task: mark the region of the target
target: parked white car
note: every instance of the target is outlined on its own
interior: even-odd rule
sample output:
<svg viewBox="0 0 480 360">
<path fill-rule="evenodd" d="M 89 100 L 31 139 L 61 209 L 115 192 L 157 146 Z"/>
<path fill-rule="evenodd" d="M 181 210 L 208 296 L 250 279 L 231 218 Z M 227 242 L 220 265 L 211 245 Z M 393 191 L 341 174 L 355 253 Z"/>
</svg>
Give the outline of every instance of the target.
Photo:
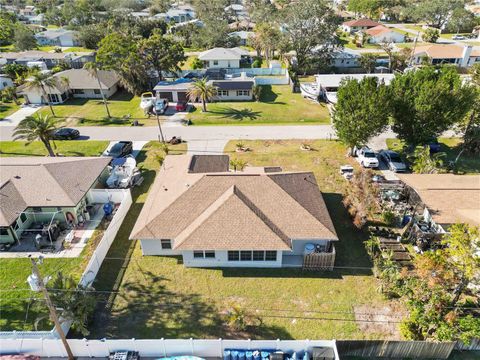
<svg viewBox="0 0 480 360">
<path fill-rule="evenodd" d="M 375 152 L 371 149 L 367 147 L 363 147 L 357 152 L 358 160 L 363 167 L 368 168 L 378 168 L 379 164 L 379 161 L 376 156 Z"/>
</svg>

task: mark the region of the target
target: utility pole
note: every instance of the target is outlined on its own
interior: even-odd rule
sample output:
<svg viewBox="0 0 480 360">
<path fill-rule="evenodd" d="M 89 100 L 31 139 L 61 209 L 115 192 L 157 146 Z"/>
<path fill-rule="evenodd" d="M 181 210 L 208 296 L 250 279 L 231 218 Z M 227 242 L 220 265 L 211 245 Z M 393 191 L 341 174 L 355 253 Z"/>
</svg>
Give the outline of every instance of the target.
<svg viewBox="0 0 480 360">
<path fill-rule="evenodd" d="M 160 123 L 159 116 L 160 115 L 156 114 L 156 117 L 159 130 L 161 138 L 161 142 L 164 143 L 165 143 L 165 141 L 162 129 Z M 159 140 L 160 142 L 160 139 Z"/>
<path fill-rule="evenodd" d="M 32 269 L 34 274 L 37 278 L 37 282 L 39 287 L 43 293 L 46 303 L 50 313 L 50 319 L 54 322 L 55 328 L 61 339 L 66 351 L 68 355 L 68 360 L 74 360 L 74 357 L 66 338 L 65 334 L 62 328 L 55 308 L 51 300 L 42 278 L 36 262 L 34 258 L 30 258 L 32 263 Z"/>
</svg>

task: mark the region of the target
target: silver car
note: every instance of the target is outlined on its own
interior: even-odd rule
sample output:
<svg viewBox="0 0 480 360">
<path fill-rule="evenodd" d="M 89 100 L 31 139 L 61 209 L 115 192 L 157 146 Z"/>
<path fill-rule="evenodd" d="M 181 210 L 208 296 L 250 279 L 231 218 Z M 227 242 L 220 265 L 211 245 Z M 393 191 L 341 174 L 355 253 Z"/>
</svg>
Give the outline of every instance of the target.
<svg viewBox="0 0 480 360">
<path fill-rule="evenodd" d="M 394 172 L 404 172 L 408 169 L 405 163 L 403 162 L 398 153 L 395 152 L 390 150 L 382 150 L 379 155 L 381 159 L 385 162 L 390 170 Z"/>
</svg>

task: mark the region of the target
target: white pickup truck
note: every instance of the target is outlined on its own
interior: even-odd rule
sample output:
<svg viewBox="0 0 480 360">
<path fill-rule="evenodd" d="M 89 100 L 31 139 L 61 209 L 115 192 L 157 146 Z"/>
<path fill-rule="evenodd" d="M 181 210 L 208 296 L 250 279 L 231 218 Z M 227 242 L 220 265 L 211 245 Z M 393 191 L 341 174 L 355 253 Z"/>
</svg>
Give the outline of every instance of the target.
<svg viewBox="0 0 480 360">
<path fill-rule="evenodd" d="M 377 158 L 375 152 L 371 149 L 367 147 L 363 147 L 358 151 L 357 152 L 358 160 L 363 167 L 368 168 L 378 168 L 379 164 L 379 160 Z"/>
</svg>

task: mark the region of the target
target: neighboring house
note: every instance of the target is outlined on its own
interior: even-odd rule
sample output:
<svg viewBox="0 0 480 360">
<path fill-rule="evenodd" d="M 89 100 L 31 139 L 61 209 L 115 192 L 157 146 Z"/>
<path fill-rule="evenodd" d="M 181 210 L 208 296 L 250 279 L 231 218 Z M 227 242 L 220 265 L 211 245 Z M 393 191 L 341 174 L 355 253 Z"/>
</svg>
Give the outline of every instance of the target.
<svg viewBox="0 0 480 360">
<path fill-rule="evenodd" d="M 279 167 L 249 168 L 240 173 L 229 172 L 229 157 L 224 155 L 167 156 L 149 193 L 145 204 L 130 235 L 130 240 L 140 240 L 143 255 L 182 255 L 184 265 L 188 267 L 273 267 L 302 266 L 305 254 L 310 255 L 312 249 L 317 249 L 316 254 L 328 254 L 333 261 L 335 253 L 333 244 L 338 238 L 327 208 L 312 172 L 282 172 Z"/>
<path fill-rule="evenodd" d="M 248 57 L 249 55 L 248 51 L 237 47 L 235 48 L 214 48 L 203 52 L 199 54 L 198 58 L 204 63 L 204 68 L 240 68 L 240 62 L 242 59 L 242 57 Z"/>
<path fill-rule="evenodd" d="M 188 96 L 187 94 L 193 80 L 189 79 L 182 78 L 172 81 L 161 81 L 153 88 L 156 93 L 156 97 L 165 98 L 172 102 L 188 101 Z"/>
<path fill-rule="evenodd" d="M 351 20 L 343 23 L 342 26 L 342 30 L 349 33 L 354 33 L 360 31 L 364 31 L 378 26 L 381 25 L 381 24 L 372 20 L 364 18 L 364 19 Z"/>
<path fill-rule="evenodd" d="M 30 62 L 41 62 L 45 63 L 46 67 L 50 69 L 62 63 L 64 63 L 73 68 L 78 69 L 82 68 L 86 62 L 95 61 L 95 54 L 92 52 L 77 52 L 60 53 L 31 50 L 30 51 L 18 52 L 0 52 L 0 64 L 2 60 L 8 64 L 14 63 L 26 65 Z"/>
<path fill-rule="evenodd" d="M 54 74 L 53 77 L 56 81 L 55 87 L 47 87 L 46 89 L 50 102 L 54 104 L 64 103 L 71 95 L 75 98 L 83 98 L 102 99 L 101 89 L 107 99 L 117 92 L 120 79 L 118 75 L 112 71 L 99 70 L 98 74 L 100 81 L 100 87 L 97 79 L 86 70 L 82 69 L 71 69 Z M 43 104 L 47 102 L 42 93 L 42 89 L 33 88 L 26 86 L 22 86 L 19 90 L 19 94 L 23 95 L 27 103 L 36 104 Z M 68 85 L 64 83 L 63 79 L 68 79 Z"/>
<path fill-rule="evenodd" d="M 228 101 L 232 100 L 241 101 L 249 101 L 253 99 L 253 95 L 252 88 L 255 84 L 255 80 L 242 75 L 241 77 L 223 80 L 209 80 L 208 83 L 216 87 L 217 91 L 217 96 L 211 100 L 218 101 Z M 154 88 L 157 97 L 167 99 L 171 102 L 188 101 L 188 92 L 191 87 L 193 80 L 183 78 L 173 81 L 160 81 Z"/>
<path fill-rule="evenodd" d="M 154 15 L 153 18 L 158 19 L 162 19 L 167 22 L 184 23 L 195 19 L 196 15 L 192 8 L 187 7 L 183 8 L 179 7 L 180 8 L 170 8 L 167 12 Z"/>
<path fill-rule="evenodd" d="M 412 203 L 420 203 L 423 207 L 423 214 L 424 220 L 428 223 L 433 223 L 432 227 L 436 229 L 438 233 L 443 233 L 448 232 L 449 226 L 455 223 L 465 223 L 475 226 L 480 226 L 480 175 L 429 174 L 398 174 L 399 179 L 414 192 L 417 196 L 410 196 Z"/>
<path fill-rule="evenodd" d="M 51 29 L 37 33 L 35 37 L 39 45 L 55 46 L 66 47 L 80 46 L 81 44 L 78 38 L 78 32 L 61 28 L 57 29 Z"/>
<path fill-rule="evenodd" d="M 426 58 L 430 64 L 453 64 L 462 67 L 469 67 L 480 60 L 480 49 L 475 49 L 471 46 L 461 46 L 453 44 L 431 44 L 433 45 L 419 46 L 415 49 L 413 56 L 413 65 L 420 65 Z"/>
<path fill-rule="evenodd" d="M 229 5 L 224 9 L 226 13 L 231 15 L 236 19 L 247 19 L 249 14 L 244 5 L 240 4 L 233 4 Z"/>
<path fill-rule="evenodd" d="M 256 24 L 255 23 L 250 21 L 247 19 L 241 19 L 243 20 L 236 21 L 229 24 L 228 25 L 229 28 L 233 30 L 242 30 L 253 31 L 255 27 Z"/>
<path fill-rule="evenodd" d="M 6 88 L 7 87 L 14 87 L 14 84 L 10 76 L 4 74 L 0 74 L 0 90 L 2 90 Z"/>
<path fill-rule="evenodd" d="M 235 78 L 230 80 L 220 80 L 212 81 L 212 85 L 216 87 L 217 93 L 216 100 L 223 101 L 235 100 L 238 101 L 248 101 L 253 100 L 253 93 L 252 89 L 255 84 L 254 80 L 246 79 Z"/>
<path fill-rule="evenodd" d="M 89 202 L 88 195 L 90 190 L 98 186 L 108 174 L 107 167 L 111 159 L 107 157 L 4 157 L 0 159 L 0 195 L 3 199 L 0 203 L 0 244 L 12 244 L 20 239 L 24 231 L 40 224 L 58 220 L 61 224 L 76 224 L 80 221 L 88 219 Z"/>
<path fill-rule="evenodd" d="M 360 66 L 359 60 L 360 56 L 359 54 L 352 51 L 348 51 L 346 48 L 342 50 L 337 50 L 332 53 L 330 63 L 332 67 L 339 68 L 355 68 Z"/>
<path fill-rule="evenodd" d="M 405 35 L 395 30 L 382 25 L 377 26 L 364 31 L 367 36 L 367 42 L 377 44 L 380 43 L 401 43 L 405 42 Z"/>
<path fill-rule="evenodd" d="M 240 40 L 240 45 L 244 46 L 248 44 L 249 39 L 253 38 L 255 35 L 255 33 L 251 31 L 236 31 L 228 34 L 229 37 L 238 37 Z"/>
</svg>

